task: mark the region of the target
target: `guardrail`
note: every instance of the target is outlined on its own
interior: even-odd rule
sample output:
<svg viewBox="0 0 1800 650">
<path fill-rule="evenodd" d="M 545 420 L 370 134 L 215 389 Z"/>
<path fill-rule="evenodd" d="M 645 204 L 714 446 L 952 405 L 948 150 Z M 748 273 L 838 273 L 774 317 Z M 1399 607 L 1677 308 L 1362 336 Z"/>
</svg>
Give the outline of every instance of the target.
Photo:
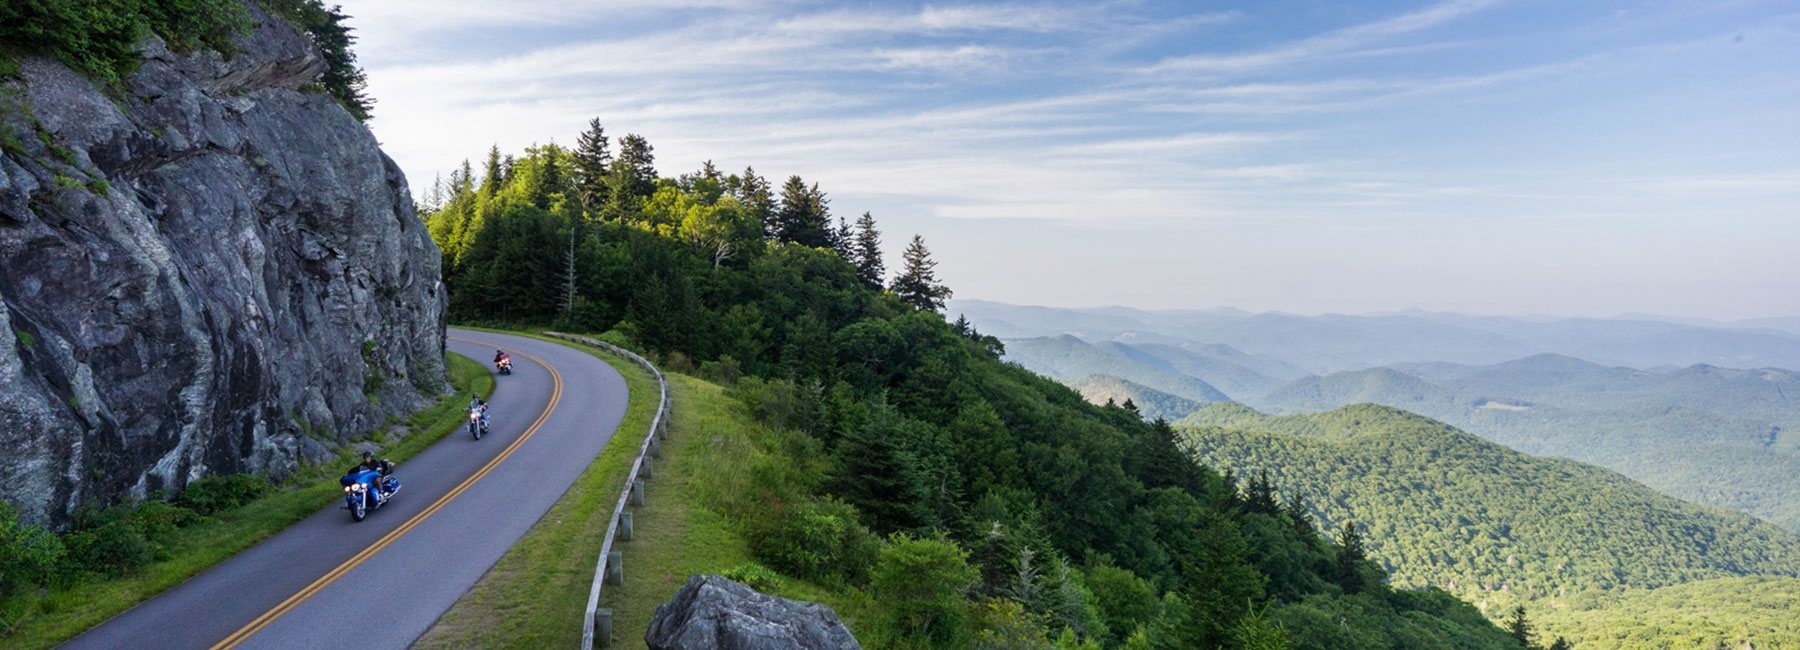
<svg viewBox="0 0 1800 650">
<path fill-rule="evenodd" d="M 628 504 L 641 506 L 645 500 L 644 480 L 653 476 L 652 457 L 660 456 L 662 439 L 666 438 L 671 405 L 667 381 L 656 366 L 640 355 L 612 344 L 589 337 L 555 332 L 544 332 L 545 336 L 604 349 L 628 358 L 648 370 L 656 379 L 660 393 L 657 412 L 632 464 L 629 474 L 613 511 L 599 554 L 584 617 L 581 648 L 585 650 L 610 645 L 612 626 L 612 611 L 599 607 L 603 587 L 608 584 L 620 584 L 623 580 L 622 554 L 613 550 L 615 539 L 622 536 L 626 542 L 633 537 L 633 514 L 627 508 Z"/>
</svg>

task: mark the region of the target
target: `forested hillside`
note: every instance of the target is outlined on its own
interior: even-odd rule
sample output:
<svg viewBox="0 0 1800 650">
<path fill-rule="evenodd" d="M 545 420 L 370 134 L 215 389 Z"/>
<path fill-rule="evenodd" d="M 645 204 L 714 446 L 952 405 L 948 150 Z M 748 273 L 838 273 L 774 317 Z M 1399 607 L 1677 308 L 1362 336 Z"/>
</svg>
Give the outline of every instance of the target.
<svg viewBox="0 0 1800 650">
<path fill-rule="evenodd" d="M 1800 537 L 1742 514 L 1685 503 L 1657 493 L 1612 472 L 1570 461 L 1526 456 L 1417 415 L 1386 407 L 1362 404 L 1318 414 L 1266 417 L 1239 405 L 1213 405 L 1178 425 L 1202 462 L 1243 475 L 1263 475 L 1311 505 L 1329 530 L 1354 521 L 1370 530 L 1369 553 L 1392 570 L 1396 584 L 1440 587 L 1469 599 L 1496 615 L 1521 602 L 1537 610 L 1575 608 L 1623 589 L 1648 589 L 1708 579 L 1754 575 L 1800 576 Z M 1570 627 L 1551 631 L 1576 637 L 1575 617 L 1563 617 Z"/>
<path fill-rule="evenodd" d="M 1558 355 L 1541 355 L 1489 366 L 1469 366 L 1447 363 L 1409 364 L 1305 378 L 1248 401 L 1257 407 L 1284 412 L 1319 411 L 1357 403 L 1376 403 L 1421 413 L 1529 454 L 1561 456 L 1607 467 L 1680 499 L 1730 507 L 1762 517 L 1791 530 L 1800 531 L 1800 438 L 1790 433 L 1800 417 L 1800 374 L 1778 369 L 1737 370 L 1700 366 L 1654 372 L 1601 365 Z"/>
<path fill-rule="evenodd" d="M 691 370 L 725 383 L 763 420 L 795 432 L 796 456 L 814 462 L 785 466 L 753 511 L 731 514 L 761 562 L 788 576 L 875 595 L 883 626 L 857 632 L 872 644 L 911 647 L 1040 647 L 1045 644 L 1147 647 L 1437 647 L 1504 648 L 1518 645 L 1469 606 L 1437 590 L 1390 590 L 1355 538 L 1338 544 L 1320 537 L 1303 511 L 1280 507 L 1262 490 L 1245 497 L 1232 479 L 1190 462 L 1168 426 L 1151 425 L 1125 409 L 1088 405 L 1073 391 L 1000 360 L 1001 343 L 938 313 L 950 291 L 937 280 L 924 241 L 913 237 L 897 274 L 884 271 L 875 218 L 836 219 L 825 191 L 795 176 L 775 186 L 750 169 L 727 175 L 710 166 L 672 178 L 657 174 L 650 144 L 636 135 L 610 140 L 595 121 L 573 150 L 547 144 L 510 157 L 491 150 L 478 175 L 468 164 L 426 199 L 425 220 L 442 248 L 453 317 L 465 321 L 546 324 L 592 332 L 647 350 L 671 370 Z"/>
</svg>

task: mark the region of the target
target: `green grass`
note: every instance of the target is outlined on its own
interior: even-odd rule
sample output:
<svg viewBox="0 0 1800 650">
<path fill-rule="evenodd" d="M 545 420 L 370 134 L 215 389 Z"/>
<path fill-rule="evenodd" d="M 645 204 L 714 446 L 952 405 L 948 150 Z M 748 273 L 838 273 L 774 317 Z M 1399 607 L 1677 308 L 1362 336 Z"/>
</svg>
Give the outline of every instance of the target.
<svg viewBox="0 0 1800 650">
<path fill-rule="evenodd" d="M 656 476 L 646 482 L 646 506 L 634 509 L 635 539 L 614 544 L 623 554 L 624 584 L 606 587 L 601 605 L 615 610 L 613 647 L 638 649 L 656 607 L 666 601 L 692 573 L 721 573 L 754 561 L 747 541 L 739 533 L 748 486 L 757 480 L 755 466 L 765 461 L 781 462 L 778 439 L 717 385 L 691 377 L 668 373 L 674 409 L 663 457 L 655 461 Z M 564 497 L 415 646 L 425 648 L 482 647 L 564 647 L 577 645 L 598 548 L 637 446 L 654 413 L 656 389 L 651 375 L 623 357 L 591 347 L 572 345 L 609 362 L 625 376 L 631 391 L 631 407 L 616 437 Z M 856 590 L 834 591 L 785 575 L 776 595 L 832 605 L 854 630 L 872 605 Z"/>
<path fill-rule="evenodd" d="M 0 645 L 13 648 L 50 647 L 69 639 L 119 613 L 203 571 L 312 514 L 339 496 L 337 469 L 352 461 L 348 448 L 336 459 L 307 467 L 289 478 L 281 490 L 241 507 L 219 513 L 212 518 L 177 530 L 168 544 L 170 558 L 150 565 L 139 573 L 118 579 L 85 583 L 21 599 L 22 615 L 0 637 Z M 484 364 L 450 353 L 446 363 L 454 390 L 431 406 L 414 414 L 406 423 L 414 433 L 381 453 L 398 464 L 416 455 L 461 425 L 465 396 L 474 392 L 491 395 L 494 383 Z"/>
</svg>

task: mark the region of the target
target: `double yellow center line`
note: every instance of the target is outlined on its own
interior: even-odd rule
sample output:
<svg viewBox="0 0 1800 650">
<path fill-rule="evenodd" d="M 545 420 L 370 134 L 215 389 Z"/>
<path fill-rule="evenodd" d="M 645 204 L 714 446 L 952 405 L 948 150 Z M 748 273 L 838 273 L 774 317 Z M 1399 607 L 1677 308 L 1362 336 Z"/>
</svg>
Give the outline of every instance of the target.
<svg viewBox="0 0 1800 650">
<path fill-rule="evenodd" d="M 535 356 L 521 351 L 520 355 L 541 366 L 549 372 L 553 385 L 548 404 L 536 419 L 519 437 L 485 465 L 428 507 L 323 576 L 213 646 L 211 650 L 225 650 L 236 647 L 272 623 L 368 560 L 440 510 L 481 479 L 511 455 L 539 429 L 557 407 L 563 391 L 563 380 L 554 367 Z M 483 342 L 451 336 L 452 340 L 470 343 Z"/>
</svg>

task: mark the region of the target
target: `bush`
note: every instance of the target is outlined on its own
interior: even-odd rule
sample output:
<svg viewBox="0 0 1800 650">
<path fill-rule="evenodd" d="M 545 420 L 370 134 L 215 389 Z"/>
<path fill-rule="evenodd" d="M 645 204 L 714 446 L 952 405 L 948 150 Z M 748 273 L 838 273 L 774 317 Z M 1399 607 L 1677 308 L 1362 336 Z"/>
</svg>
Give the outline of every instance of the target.
<svg viewBox="0 0 1800 650">
<path fill-rule="evenodd" d="M 208 516 L 244 505 L 271 492 L 274 486 L 264 476 L 248 474 L 234 474 L 206 477 L 188 484 L 175 499 L 175 504 L 202 515 Z"/>
<path fill-rule="evenodd" d="M 192 511 L 159 500 L 152 500 L 133 505 L 104 508 L 83 508 L 76 513 L 74 531 L 64 536 L 63 541 L 67 554 L 62 569 L 65 578 L 76 579 L 88 575 L 118 577 L 136 570 L 148 564 L 169 557 L 163 542 L 176 528 L 191 522 L 195 517 Z"/>
<path fill-rule="evenodd" d="M 721 574 L 725 578 L 741 583 L 762 593 L 771 593 L 780 588 L 783 582 L 779 574 L 768 568 L 756 563 L 750 563 L 728 570 Z"/>
<path fill-rule="evenodd" d="M 824 581 L 843 581 L 860 585 L 876 556 L 880 541 L 860 523 L 856 509 L 843 501 L 832 498 L 807 502 L 773 511 L 761 534 L 752 535 L 754 553 L 781 571 L 806 579 Z"/>
<path fill-rule="evenodd" d="M 881 550 L 872 574 L 870 587 L 874 600 L 886 605 L 882 614 L 898 637 L 912 643 L 929 647 L 959 645 L 964 636 L 969 607 L 967 595 L 979 578 L 979 569 L 967 563 L 967 553 L 945 537 L 919 538 L 897 532 Z"/>
<path fill-rule="evenodd" d="M 715 361 L 706 361 L 701 363 L 699 370 L 701 378 L 723 386 L 733 386 L 743 374 L 739 363 L 729 355 L 724 355 Z"/>
<path fill-rule="evenodd" d="M 61 540 L 54 534 L 40 527 L 18 521 L 18 512 L 6 503 L 0 501 L 0 598 L 24 589 L 45 584 L 63 558 L 65 551 Z"/>
</svg>

